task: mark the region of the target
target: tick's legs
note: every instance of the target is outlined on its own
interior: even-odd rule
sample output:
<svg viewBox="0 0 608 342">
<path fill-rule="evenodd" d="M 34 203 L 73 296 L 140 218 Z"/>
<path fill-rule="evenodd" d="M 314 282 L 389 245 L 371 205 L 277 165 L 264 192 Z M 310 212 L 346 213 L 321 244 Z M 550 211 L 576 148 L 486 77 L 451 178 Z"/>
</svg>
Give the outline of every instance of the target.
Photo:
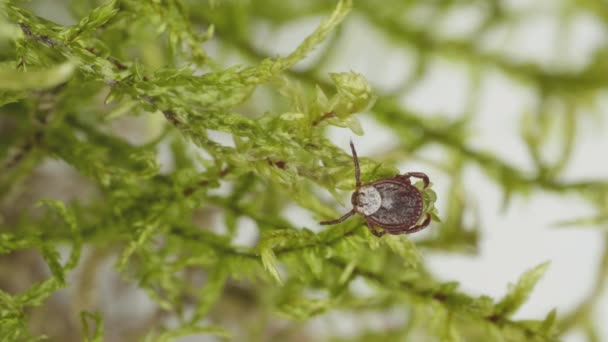
<svg viewBox="0 0 608 342">
<path fill-rule="evenodd" d="M 421 230 L 425 228 L 430 224 L 431 220 L 431 216 L 428 212 L 425 219 L 421 224 L 408 228 L 405 232 L 407 234 L 413 233 Z"/>
<path fill-rule="evenodd" d="M 341 217 L 337 219 L 328 221 L 326 221 L 318 222 L 322 225 L 331 225 L 340 223 L 344 221 L 354 214 L 355 212 L 354 208 L 353 210 L 352 210 Z"/>
<path fill-rule="evenodd" d="M 350 141 L 350 145 L 352 153 L 355 169 L 355 174 L 357 191 L 361 187 L 360 175 L 360 170 L 358 157 L 353 143 L 354 142 Z M 355 214 L 355 208 L 341 217 L 337 219 L 328 221 L 323 221 L 319 223 L 322 225 L 331 225 L 343 222 L 345 220 L 354 214 Z"/>
<path fill-rule="evenodd" d="M 386 232 L 383 230 L 377 230 L 373 224 L 369 221 L 367 221 L 366 224 L 371 233 L 377 237 L 382 237 Z"/>
<path fill-rule="evenodd" d="M 405 226 L 396 228 L 388 229 L 387 230 L 388 233 L 394 235 L 404 234 L 408 234 L 416 232 L 421 230 L 425 228 L 430 224 L 431 220 L 431 215 L 427 214 L 425 219 L 420 225 L 416 225 L 411 227 L 407 227 Z"/>
<path fill-rule="evenodd" d="M 427 188 L 429 184 L 429 178 L 425 173 L 419 172 L 407 172 L 409 173 L 405 173 L 403 176 L 409 177 L 413 177 L 422 179 L 424 184 L 424 188 Z"/>
<path fill-rule="evenodd" d="M 350 145 L 354 162 L 355 170 L 356 186 L 358 190 L 361 185 L 360 176 L 360 170 L 358 157 L 353 143 L 354 142 L 350 141 Z"/>
</svg>

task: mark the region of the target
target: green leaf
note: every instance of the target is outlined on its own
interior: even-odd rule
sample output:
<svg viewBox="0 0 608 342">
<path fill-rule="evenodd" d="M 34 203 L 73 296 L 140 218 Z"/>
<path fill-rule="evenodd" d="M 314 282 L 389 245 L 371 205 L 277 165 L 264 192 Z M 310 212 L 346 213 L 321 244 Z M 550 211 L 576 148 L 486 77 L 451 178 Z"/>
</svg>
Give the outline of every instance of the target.
<svg viewBox="0 0 608 342">
<path fill-rule="evenodd" d="M 333 302 L 331 299 L 320 299 L 298 298 L 290 298 L 278 306 L 281 313 L 292 319 L 299 320 L 305 320 L 309 318 L 323 313 L 332 306 Z"/>
<path fill-rule="evenodd" d="M 509 291 L 497 305 L 495 314 L 499 316 L 506 317 L 511 315 L 525 302 L 537 283 L 549 267 L 550 262 L 545 262 L 528 271 L 523 274 L 515 285 L 511 285 Z"/>
<path fill-rule="evenodd" d="M 546 316 L 541 325 L 539 330 L 541 334 L 547 335 L 551 335 L 553 331 L 556 327 L 557 311 L 556 309 L 552 309 Z"/>
<path fill-rule="evenodd" d="M 23 91 L 6 91 L 0 90 L 0 107 L 4 106 L 4 105 L 16 102 L 26 97 L 26 93 Z"/>
<path fill-rule="evenodd" d="M 0 290 L 0 303 L 2 308 L 12 311 L 17 310 L 19 306 L 16 302 L 13 296 L 10 295 L 6 292 L 1 289 Z"/>
<path fill-rule="evenodd" d="M 191 319 L 191 323 L 195 324 L 206 315 L 208 311 L 212 308 L 213 304 L 219 300 L 223 292 L 225 283 L 227 279 L 227 272 L 222 263 L 217 263 L 209 273 L 205 285 L 201 288 L 200 293 L 198 298 L 199 302 Z"/>
<path fill-rule="evenodd" d="M 281 229 L 266 234 L 261 240 L 256 249 L 260 256 L 264 267 L 279 284 L 283 284 L 277 268 L 277 259 L 273 248 L 278 247 L 295 249 L 294 248 L 302 247 L 303 253 L 307 251 L 304 247 L 313 249 L 321 243 L 320 238 L 309 230 Z M 312 265 L 313 269 L 316 266 Z"/>
<path fill-rule="evenodd" d="M 64 203 L 59 201 L 47 200 L 43 200 L 39 202 L 39 205 L 44 205 L 54 209 L 57 213 L 64 221 L 68 225 L 71 236 L 74 243 L 69 259 L 63 267 L 67 271 L 72 270 L 77 264 L 80 257 L 81 252 L 82 248 L 82 238 L 79 231 L 74 213 L 66 208 Z"/>
<path fill-rule="evenodd" d="M 373 106 L 377 98 L 367 80 L 360 74 L 353 72 L 345 73 L 330 73 L 330 77 L 335 84 L 338 93 L 331 101 L 327 112 L 332 112 L 339 117 L 343 118 L 348 117 L 354 113 L 367 111 Z"/>
<path fill-rule="evenodd" d="M 47 69 L 27 71 L 23 71 L 0 69 L 0 91 L 5 90 L 15 91 L 32 90 L 41 90 L 51 88 L 67 81 L 71 78 L 76 68 L 75 64 L 71 62 L 66 62 Z"/>
<path fill-rule="evenodd" d="M 4 13 L 0 14 L 0 44 L 3 44 L 3 40 L 14 39 L 20 36 L 21 32 L 21 31 L 18 26 L 10 24 L 6 22 L 4 17 Z M 3 5 L 0 4 L 0 8 L 3 12 L 4 10 Z"/>
<path fill-rule="evenodd" d="M 102 342 L 104 334 L 103 333 L 103 316 L 99 313 L 92 313 L 84 311 L 80 315 L 82 327 L 83 327 L 83 338 L 85 342 Z M 93 320 L 95 327 L 94 326 L 93 336 L 89 338 L 89 320 Z"/>
<path fill-rule="evenodd" d="M 562 228 L 583 227 L 581 226 L 588 227 L 596 227 L 601 229 L 605 229 L 605 223 L 608 222 L 608 213 L 602 213 L 589 217 L 582 217 L 573 219 L 565 220 L 553 223 L 554 226 L 558 228 Z"/>
<path fill-rule="evenodd" d="M 17 302 L 22 306 L 39 306 L 49 297 L 56 291 L 63 287 L 61 283 L 60 284 L 56 276 L 48 279 L 34 285 L 25 292 L 21 294 L 16 297 Z"/>
<path fill-rule="evenodd" d="M 420 253 L 418 251 L 414 243 L 405 236 L 393 235 L 387 235 L 381 239 L 394 253 L 400 256 L 403 260 L 405 266 L 416 269 L 421 261 Z"/>
<path fill-rule="evenodd" d="M 118 11 L 116 7 L 117 0 L 111 0 L 93 10 L 89 15 L 80 20 L 79 24 L 69 28 L 60 34 L 65 41 L 72 42 L 78 35 L 84 35 L 105 24 L 115 16 Z"/>
<path fill-rule="evenodd" d="M 143 228 L 139 228 L 139 232 L 136 239 L 132 240 L 129 244 L 123 251 L 116 265 L 117 269 L 121 271 L 124 269 L 128 261 L 131 256 L 136 250 L 144 245 L 153 234 L 157 231 L 158 227 L 158 222 L 152 222 L 148 223 L 140 223 L 139 226 Z"/>
<path fill-rule="evenodd" d="M 47 263 L 52 274 L 57 280 L 61 287 L 65 286 L 65 275 L 64 268 L 61 266 L 59 253 L 49 244 L 42 245 L 42 254 Z"/>
<path fill-rule="evenodd" d="M 181 337 L 192 335 L 206 334 L 207 335 L 213 335 L 224 338 L 230 338 L 231 334 L 227 330 L 222 327 L 216 326 L 185 325 L 175 329 L 167 330 L 163 332 L 158 336 L 154 336 L 150 334 L 146 336 L 145 341 L 166 342 L 173 341 Z"/>
<path fill-rule="evenodd" d="M 277 269 L 277 261 L 276 256 L 271 248 L 263 248 L 260 252 L 262 263 L 264 267 L 281 286 L 283 283 Z"/>
<path fill-rule="evenodd" d="M 340 0 L 331 16 L 323 21 L 312 34 L 307 37 L 291 54 L 283 58 L 278 59 L 273 65 L 269 65 L 269 69 L 273 70 L 274 72 L 287 69 L 305 57 L 315 49 L 320 43 L 324 41 L 329 34 L 343 21 L 350 10 L 352 6 L 352 0 Z"/>
</svg>

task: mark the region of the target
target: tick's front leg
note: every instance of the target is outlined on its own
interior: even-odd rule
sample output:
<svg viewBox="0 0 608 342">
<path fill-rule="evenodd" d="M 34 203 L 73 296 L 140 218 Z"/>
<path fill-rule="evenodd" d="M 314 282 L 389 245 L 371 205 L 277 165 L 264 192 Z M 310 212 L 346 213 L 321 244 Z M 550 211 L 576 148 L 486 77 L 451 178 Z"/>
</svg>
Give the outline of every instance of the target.
<svg viewBox="0 0 608 342">
<path fill-rule="evenodd" d="M 340 223 L 344 221 L 354 214 L 356 213 L 354 212 L 356 211 L 352 210 L 339 218 L 334 220 L 324 221 L 319 222 L 319 224 L 324 225 L 331 225 Z"/>
</svg>

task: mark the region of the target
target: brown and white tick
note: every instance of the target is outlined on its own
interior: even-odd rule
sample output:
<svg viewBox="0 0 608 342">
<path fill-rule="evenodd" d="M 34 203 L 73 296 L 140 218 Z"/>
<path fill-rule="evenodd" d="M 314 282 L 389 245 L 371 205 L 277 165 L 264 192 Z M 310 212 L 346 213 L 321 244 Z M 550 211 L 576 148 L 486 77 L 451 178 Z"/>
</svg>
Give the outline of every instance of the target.
<svg viewBox="0 0 608 342">
<path fill-rule="evenodd" d="M 422 194 L 429 186 L 429 179 L 427 175 L 421 172 L 410 172 L 390 178 L 378 180 L 367 184 L 361 184 L 359 162 L 355 148 L 351 140 L 350 145 L 355 167 L 356 189 L 351 198 L 353 209 L 338 219 L 320 222 L 323 226 L 340 223 L 355 214 L 361 214 L 366 220 L 367 226 L 375 236 L 380 237 L 386 233 L 396 235 L 414 233 L 427 227 L 431 221 L 431 210 L 425 210 L 425 202 Z M 411 184 L 410 177 L 420 178 L 423 182 L 423 191 Z M 426 218 L 418 224 L 424 213 Z M 379 232 L 375 227 L 383 228 Z"/>
</svg>

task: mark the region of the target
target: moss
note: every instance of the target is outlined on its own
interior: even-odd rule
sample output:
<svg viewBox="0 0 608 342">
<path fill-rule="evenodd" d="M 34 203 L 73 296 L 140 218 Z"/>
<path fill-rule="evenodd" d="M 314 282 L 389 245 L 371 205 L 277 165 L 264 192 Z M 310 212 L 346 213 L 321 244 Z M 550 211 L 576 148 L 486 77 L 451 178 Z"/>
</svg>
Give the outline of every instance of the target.
<svg viewBox="0 0 608 342">
<path fill-rule="evenodd" d="M 471 117 L 452 119 L 410 111 L 390 94 L 379 94 L 357 71 L 324 74 L 320 71 L 337 44 L 321 45 L 331 39 L 338 39 L 342 23 L 353 11 L 373 24 L 397 46 L 413 48 L 420 56 L 411 87 L 426 73 L 430 56 L 437 55 L 478 66 L 494 67 L 538 90 L 544 97 L 562 100 L 570 110 L 564 115 L 571 128 L 577 121 L 578 99 L 593 98 L 606 85 L 602 55 L 579 72 L 548 71 L 539 65 L 518 63 L 477 49 L 473 38 L 440 38 L 431 31 L 407 25 L 398 12 L 410 10 L 417 2 L 339 1 L 331 5 L 326 1 L 197 1 L 77 0 L 69 2 L 76 24 L 67 27 L 46 20 L 18 1 L 7 0 L 0 3 L 0 123 L 7 126 L 0 139 L 0 253 L 9 258 L 19 251 L 34 250 L 42 256 L 51 274 L 13 294 L 0 287 L 0 335 L 11 341 L 37 338 L 46 330 L 31 327 L 31 308 L 47 305 L 51 296 L 63 288 L 93 282 L 92 278 L 71 276 L 78 265 L 97 265 L 92 259 L 116 256 L 116 270 L 155 302 L 160 320 L 136 337 L 162 341 L 195 334 L 211 334 L 224 338 L 246 336 L 261 340 L 268 338 L 263 331 L 273 319 L 290 321 L 276 339 L 304 335 L 298 323 L 328 312 L 408 309 L 409 323 L 390 331 L 365 331 L 351 340 L 402 339 L 417 335 L 452 341 L 474 339 L 505 341 L 556 341 L 568 329 L 593 326 L 588 315 L 594 300 L 586 301 L 572 313 L 559 318 L 553 310 L 540 320 L 520 321 L 512 319 L 548 266 L 544 263 L 525 273 L 500 301 L 459 291 L 457 283 L 434 280 L 427 270 L 420 249 L 467 252 L 478 249 L 479 229 L 464 224 L 464 213 L 471 211 L 463 198 L 462 171 L 466 165 L 477 165 L 502 189 L 506 206 L 511 196 L 539 190 L 578 195 L 598 209 L 593 218 L 581 218 L 563 224 L 606 223 L 607 181 L 564 181 L 558 176 L 568 163 L 574 139 L 574 129 L 561 130 L 564 158 L 548 162 L 541 152 L 550 128 L 546 114 L 528 116 L 523 136 L 536 163 L 536 173 L 525 172 L 497 156 L 475 148 L 466 141 Z M 427 193 L 425 210 L 433 214 L 435 234 L 414 244 L 407 236 L 373 237 L 358 218 L 316 232 L 285 217 L 285 209 L 295 204 L 316 221 L 339 214 L 319 193 L 325 189 L 339 201 L 354 185 L 351 157 L 325 137 L 328 126 L 348 128 L 355 134 L 364 134 L 358 116 L 367 111 L 399 137 L 399 150 L 389 157 L 403 161 L 423 147 L 434 144 L 449 152 L 449 165 L 444 168 L 452 183 L 445 213 L 435 211 L 435 192 Z M 44 200 L 42 208 L 35 206 L 38 197 L 27 198 L 26 205 L 11 203 L 24 194 L 39 167 L 50 159 L 60 160 L 87 179 L 78 185 L 95 189 L 83 198 Z M 257 19 L 276 25 L 312 15 L 321 16 L 319 25 L 289 53 L 283 56 L 267 56 L 256 47 L 248 31 Z M 83 340 L 102 341 L 106 318 L 94 309 L 79 311 Z M 395 175 L 399 170 L 379 158 L 360 161 L 364 181 Z M 254 246 L 240 246 L 233 242 L 244 217 L 252 222 L 259 237 Z M 486 27 L 505 21 L 499 2 L 490 2 Z M 317 49 L 325 49 L 314 66 L 296 70 L 292 67 Z M 371 296 L 356 296 L 350 287 L 361 279 L 374 290 Z M 458 5 L 453 1 L 435 1 L 432 6 L 439 15 Z M 241 58 L 242 65 L 224 66 L 225 54 Z M 115 128 L 134 121 L 137 128 L 123 132 Z M 237 302 L 239 317 L 223 316 Z M 218 216 L 227 230 L 219 233 L 213 222 Z M 92 249 L 91 257 L 80 257 L 83 247 Z M 599 281 L 593 299 L 600 295 L 604 279 Z M 219 131 L 228 137 L 229 143 L 217 138 Z M 231 185 L 227 191 L 217 191 L 223 183 Z M 134 132 L 139 144 L 126 136 Z M 170 163 L 158 157 L 170 155 Z M 197 282 L 192 272 L 205 279 Z M 265 90 L 268 99 L 257 96 Z M 67 259 L 62 253 L 69 246 Z"/>
</svg>

